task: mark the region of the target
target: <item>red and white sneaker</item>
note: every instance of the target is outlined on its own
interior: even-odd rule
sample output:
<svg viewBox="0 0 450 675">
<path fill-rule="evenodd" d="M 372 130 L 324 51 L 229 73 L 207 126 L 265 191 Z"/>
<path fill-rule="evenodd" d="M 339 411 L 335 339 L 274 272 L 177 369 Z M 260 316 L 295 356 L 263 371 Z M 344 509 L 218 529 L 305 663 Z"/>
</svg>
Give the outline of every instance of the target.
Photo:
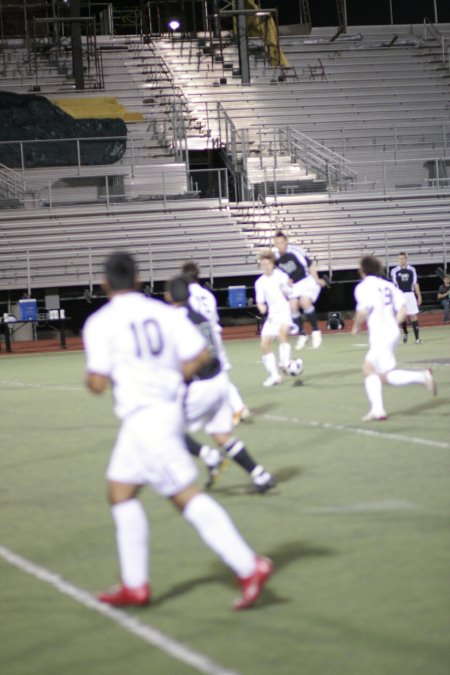
<svg viewBox="0 0 450 675">
<path fill-rule="evenodd" d="M 122 585 L 117 589 L 97 594 L 97 599 L 101 602 L 118 607 L 131 606 L 145 606 L 149 604 L 151 595 L 149 584 L 145 584 L 137 588 L 130 588 Z"/>
<path fill-rule="evenodd" d="M 274 567 L 273 562 L 269 559 L 265 557 L 257 557 L 256 562 L 256 568 L 254 573 L 248 577 L 244 578 L 238 578 L 238 582 L 242 589 L 242 596 L 234 601 L 232 606 L 234 610 L 239 610 L 249 608 L 256 602 L 260 595 L 264 585 L 273 573 Z"/>
</svg>

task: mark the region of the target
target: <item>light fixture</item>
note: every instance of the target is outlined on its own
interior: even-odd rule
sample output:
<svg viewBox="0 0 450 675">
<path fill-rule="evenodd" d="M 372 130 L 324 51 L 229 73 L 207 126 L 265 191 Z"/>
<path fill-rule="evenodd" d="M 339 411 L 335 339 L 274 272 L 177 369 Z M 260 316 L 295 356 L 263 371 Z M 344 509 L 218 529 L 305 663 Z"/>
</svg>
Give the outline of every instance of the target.
<svg viewBox="0 0 450 675">
<path fill-rule="evenodd" d="M 180 21 L 177 19 L 172 19 L 168 22 L 168 26 L 173 32 L 179 29 L 180 27 Z"/>
</svg>

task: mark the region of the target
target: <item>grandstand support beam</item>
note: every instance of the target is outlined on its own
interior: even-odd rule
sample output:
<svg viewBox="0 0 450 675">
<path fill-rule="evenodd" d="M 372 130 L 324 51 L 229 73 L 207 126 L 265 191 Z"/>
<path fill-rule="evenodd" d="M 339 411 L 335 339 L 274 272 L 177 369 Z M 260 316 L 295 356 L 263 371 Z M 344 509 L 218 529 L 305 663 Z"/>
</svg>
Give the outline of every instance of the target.
<svg viewBox="0 0 450 675">
<path fill-rule="evenodd" d="M 78 20 L 73 20 L 71 27 L 72 64 L 75 87 L 78 90 L 84 90 L 84 79 L 83 58 L 81 32 L 81 24 Z M 71 0 L 70 9 L 72 19 L 80 18 L 80 0 Z"/>
<path fill-rule="evenodd" d="M 239 64 L 240 66 L 241 78 L 242 84 L 250 84 L 250 71 L 248 49 L 247 20 L 246 16 L 239 12 L 237 19 L 238 41 Z M 245 9 L 245 0 L 238 0 L 237 7 L 240 12 Z"/>
<path fill-rule="evenodd" d="M 347 13 L 346 0 L 336 0 L 337 6 L 338 25 L 342 32 L 346 33 L 347 29 Z"/>
</svg>

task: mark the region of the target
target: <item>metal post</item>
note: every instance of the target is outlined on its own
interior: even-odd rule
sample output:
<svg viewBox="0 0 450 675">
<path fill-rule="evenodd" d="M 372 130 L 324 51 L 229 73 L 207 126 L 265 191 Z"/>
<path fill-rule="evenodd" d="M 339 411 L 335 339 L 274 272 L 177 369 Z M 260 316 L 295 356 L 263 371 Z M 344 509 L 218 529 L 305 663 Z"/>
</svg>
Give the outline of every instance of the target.
<svg viewBox="0 0 450 675">
<path fill-rule="evenodd" d="M 165 209 L 166 207 L 166 197 L 165 178 L 165 172 L 163 168 L 162 175 L 162 180 L 163 198 L 163 203 Z"/>
<path fill-rule="evenodd" d="M 447 146 L 446 129 L 446 125 L 447 125 L 446 121 L 443 121 L 443 142 L 444 152 L 444 156 L 447 157 Z"/>
<path fill-rule="evenodd" d="M 326 172 L 327 178 L 328 194 L 329 200 L 331 200 L 332 192 L 331 184 L 331 180 L 329 163 L 327 160 L 326 165 Z"/>
<path fill-rule="evenodd" d="M 397 128 L 395 124 L 393 128 L 394 134 L 394 159 L 397 160 Z"/>
<path fill-rule="evenodd" d="M 217 174 L 218 176 L 218 182 L 219 200 L 219 205 L 221 208 L 222 202 L 222 197 L 221 180 L 221 176 L 220 169 Z"/>
<path fill-rule="evenodd" d="M 91 248 L 88 248 L 88 269 L 89 281 L 88 279 L 90 293 L 92 294 L 93 290 L 92 268 L 92 252 Z"/>
<path fill-rule="evenodd" d="M 48 182 L 48 186 L 49 204 L 49 208 L 51 211 L 52 207 L 52 192 L 51 183 L 51 179 L 49 179 Z"/>
<path fill-rule="evenodd" d="M 106 174 L 105 179 L 105 187 L 106 203 L 108 209 L 109 207 L 109 186 L 108 177 Z"/>
<path fill-rule="evenodd" d="M 26 253 L 27 276 L 27 287 L 28 297 L 31 297 L 31 283 L 30 262 L 30 257 L 29 250 L 27 250 Z"/>
<path fill-rule="evenodd" d="M 331 244 L 330 235 L 329 233 L 327 237 L 328 245 L 328 250 L 329 268 L 328 270 L 330 281 L 332 277 L 332 265 L 331 248 Z"/>
<path fill-rule="evenodd" d="M 445 226 L 442 226 L 442 239 L 443 243 L 444 255 L 443 262 L 444 270 L 447 270 L 447 254 L 446 237 L 446 233 Z"/>
<path fill-rule="evenodd" d="M 382 163 L 383 175 L 383 193 L 385 196 L 386 192 L 387 185 L 386 180 L 386 168 L 384 160 Z"/>
<path fill-rule="evenodd" d="M 387 232 L 385 229 L 385 266 L 386 274 L 388 274 L 389 266 L 388 246 Z"/>
<path fill-rule="evenodd" d="M 250 84 L 250 72 L 248 48 L 247 23 L 247 19 L 245 15 L 239 13 L 237 17 L 238 41 L 239 64 L 240 66 L 241 78 L 242 84 Z M 245 0 L 237 0 L 237 6 L 238 10 L 245 10 Z"/>
<path fill-rule="evenodd" d="M 152 252 L 152 248 L 150 244 L 149 246 L 149 272 L 150 280 L 149 278 L 151 291 L 153 292 L 154 285 L 153 278 L 153 267 Z"/>
<path fill-rule="evenodd" d="M 135 166 L 134 157 L 134 146 L 133 137 L 132 135 L 130 139 L 131 143 L 131 176 L 133 179 L 135 175 L 134 170 L 134 164 Z"/>
<path fill-rule="evenodd" d="M 24 154 L 23 143 L 24 142 L 20 141 L 20 147 L 21 163 L 23 180 L 25 181 L 25 167 Z"/>
<path fill-rule="evenodd" d="M 229 203 L 229 188 L 228 173 L 227 169 L 223 169 L 225 178 L 225 194 L 226 198 L 228 201 Z"/>
<path fill-rule="evenodd" d="M 81 157 L 80 144 L 80 140 L 78 139 L 76 139 L 77 149 L 77 153 L 78 171 L 78 175 L 82 174 L 81 173 Z"/>
</svg>

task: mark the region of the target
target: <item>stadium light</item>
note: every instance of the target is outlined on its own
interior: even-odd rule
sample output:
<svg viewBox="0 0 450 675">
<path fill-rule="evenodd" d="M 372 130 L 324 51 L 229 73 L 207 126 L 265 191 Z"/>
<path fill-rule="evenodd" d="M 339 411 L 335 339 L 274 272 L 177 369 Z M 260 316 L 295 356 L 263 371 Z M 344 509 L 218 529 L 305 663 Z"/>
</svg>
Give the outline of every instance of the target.
<svg viewBox="0 0 450 675">
<path fill-rule="evenodd" d="M 171 19 L 168 23 L 168 28 L 169 26 L 170 30 L 174 32 L 180 28 L 180 21 L 177 19 Z"/>
</svg>

